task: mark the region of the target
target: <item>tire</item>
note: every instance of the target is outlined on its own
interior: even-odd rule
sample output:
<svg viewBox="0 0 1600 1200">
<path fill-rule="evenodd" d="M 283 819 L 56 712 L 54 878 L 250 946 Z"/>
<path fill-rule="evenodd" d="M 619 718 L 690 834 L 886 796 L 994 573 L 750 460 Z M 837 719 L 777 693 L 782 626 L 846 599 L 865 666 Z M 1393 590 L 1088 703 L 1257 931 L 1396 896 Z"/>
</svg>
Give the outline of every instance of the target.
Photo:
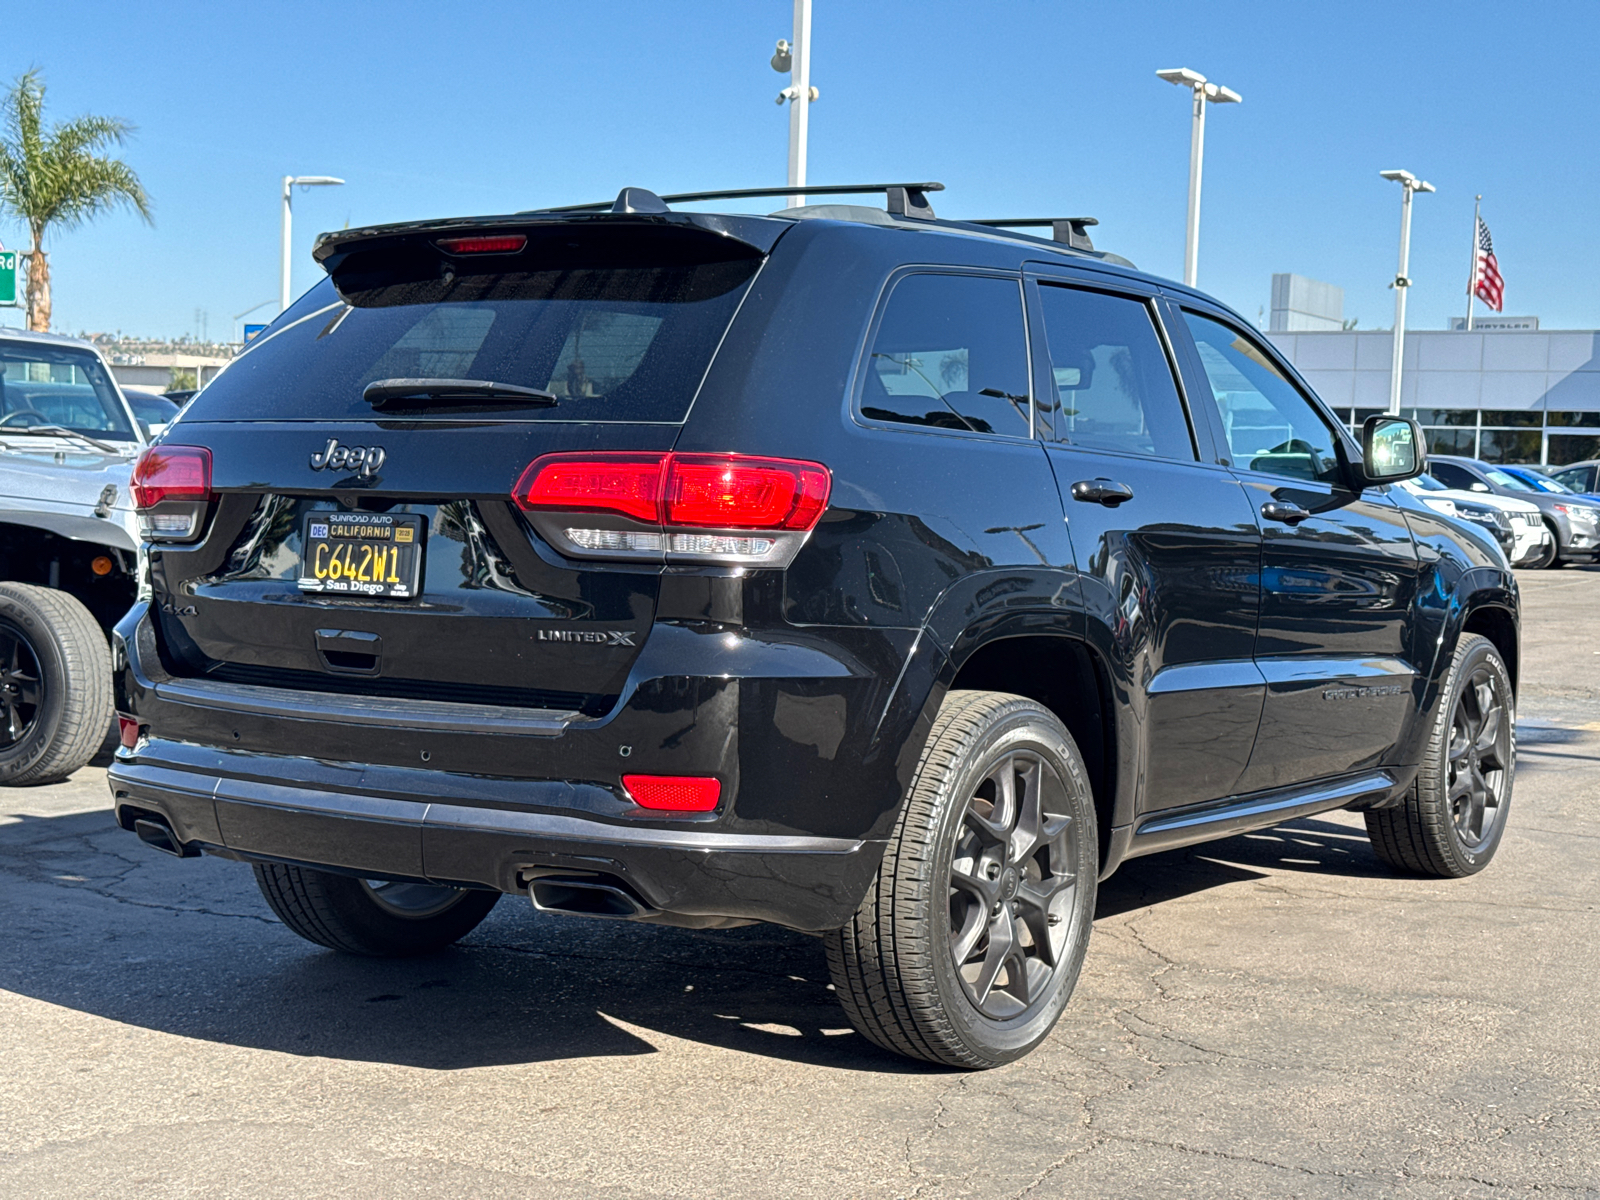
<svg viewBox="0 0 1600 1200">
<path fill-rule="evenodd" d="M 83 767 L 103 745 L 113 713 L 110 651 L 104 633 L 86 607 L 67 592 L 25 584 L 0 583 L 0 785 L 27 785 L 59 781 Z"/>
<path fill-rule="evenodd" d="M 940 709 L 878 874 L 849 924 L 826 936 L 827 957 L 835 990 L 854 1028 L 880 1047 L 913 1058 L 960 1068 L 986 1069 L 1020 1058 L 1046 1038 L 1072 994 L 1087 946 L 1095 904 L 1098 849 L 1095 809 L 1082 760 L 1069 733 L 1054 715 L 1029 699 L 996 692 L 952 691 Z M 1006 802 L 1002 788 L 1009 777 L 1012 799 Z"/>
<path fill-rule="evenodd" d="M 1459 642 L 1438 710 L 1433 716 L 1420 771 L 1401 805 L 1363 814 L 1375 853 L 1391 866 L 1404 871 L 1441 878 L 1460 878 L 1479 872 L 1492 860 L 1503 836 L 1511 800 L 1515 763 L 1515 696 L 1503 660 L 1491 642 L 1482 636 L 1464 633 Z"/>
<path fill-rule="evenodd" d="M 270 907 L 290 930 L 310 941 L 343 953 L 372 957 L 408 957 L 434 952 L 449 946 L 474 929 L 488 915 L 500 897 L 498 892 L 399 882 L 372 881 L 293 865 L 253 864 L 257 884 Z"/>
<path fill-rule="evenodd" d="M 1547 521 L 1545 524 L 1551 535 L 1550 543 L 1536 558 L 1532 559 L 1525 565 L 1524 569 L 1534 570 L 1550 568 L 1560 565 L 1558 554 L 1559 545 L 1555 528 Z"/>
</svg>

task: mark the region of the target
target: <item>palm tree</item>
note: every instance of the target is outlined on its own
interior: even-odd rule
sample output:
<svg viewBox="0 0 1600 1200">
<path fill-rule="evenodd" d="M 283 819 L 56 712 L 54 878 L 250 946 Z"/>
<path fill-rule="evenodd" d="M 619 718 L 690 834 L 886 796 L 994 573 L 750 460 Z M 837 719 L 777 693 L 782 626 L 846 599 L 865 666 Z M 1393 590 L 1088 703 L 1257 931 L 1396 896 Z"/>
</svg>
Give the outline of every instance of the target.
<svg viewBox="0 0 1600 1200">
<path fill-rule="evenodd" d="M 36 68 L 21 75 L 0 101 L 5 127 L 0 136 L 0 211 L 7 211 L 27 224 L 31 237 L 26 294 L 28 329 L 48 332 L 51 315 L 49 264 L 42 245 L 48 227 L 71 228 L 115 207 L 129 206 L 150 223 L 150 201 L 135 172 L 125 162 L 102 153 L 109 147 L 122 144 L 135 127 L 117 118 L 86 116 L 45 130 L 43 123 L 45 87 Z"/>
</svg>

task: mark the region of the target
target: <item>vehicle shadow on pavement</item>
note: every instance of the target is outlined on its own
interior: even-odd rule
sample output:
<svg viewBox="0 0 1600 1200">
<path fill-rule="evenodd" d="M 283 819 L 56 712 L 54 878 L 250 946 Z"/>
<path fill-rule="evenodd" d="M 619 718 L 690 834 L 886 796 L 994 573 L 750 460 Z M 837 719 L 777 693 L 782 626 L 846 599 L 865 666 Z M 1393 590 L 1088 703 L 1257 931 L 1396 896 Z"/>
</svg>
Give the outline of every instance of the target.
<svg viewBox="0 0 1600 1200">
<path fill-rule="evenodd" d="M 180 861 L 158 854 L 115 827 L 107 811 L 24 818 L 0 827 L 0 905 L 11 927 L 0 943 L 0 987 L 53 1004 L 164 1033 L 277 1052 L 444 1070 L 656 1052 L 676 1038 L 733 1051 L 850 1070 L 911 1074 L 940 1070 L 880 1051 L 851 1030 L 830 986 L 822 940 L 770 926 L 695 931 L 539 914 L 526 900 L 505 896 L 485 923 L 450 951 L 414 960 L 373 960 L 340 955 L 301 941 L 273 919 L 245 865 L 212 858 Z M 1304 819 L 1272 830 L 1131 861 L 1101 887 L 1098 919 L 1287 869 L 1360 876 L 1384 874 L 1359 828 Z"/>
<path fill-rule="evenodd" d="M 850 1070 L 920 1074 L 941 1070 L 881 1051 L 851 1029 L 830 988 L 822 939 L 767 926 L 700 932 L 540 914 L 526 900 L 506 895 L 485 923 L 450 951 L 417 959 L 381 960 L 344 956 L 306 943 L 275 922 L 246 865 L 213 858 L 181 861 L 156 853 L 115 827 L 108 811 L 16 820 L 0 827 L 0 905 L 10 928 L 0 943 L 0 988 L 135 1027 L 244 1047 L 294 1054 L 445 1070 L 594 1057 L 650 1054 L 679 1039 L 735 1051 Z"/>
</svg>

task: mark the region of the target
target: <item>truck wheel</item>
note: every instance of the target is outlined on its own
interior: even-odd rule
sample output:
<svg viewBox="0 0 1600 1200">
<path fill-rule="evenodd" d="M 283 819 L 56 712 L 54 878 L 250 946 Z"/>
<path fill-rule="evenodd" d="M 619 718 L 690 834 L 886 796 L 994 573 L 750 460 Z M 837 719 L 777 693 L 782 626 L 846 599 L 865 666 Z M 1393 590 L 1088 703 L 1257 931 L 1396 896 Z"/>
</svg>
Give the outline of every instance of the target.
<svg viewBox="0 0 1600 1200">
<path fill-rule="evenodd" d="M 1021 1057 L 1046 1038 L 1070 998 L 1086 951 L 1095 904 L 1098 850 L 1095 810 L 1082 759 L 1068 732 L 1054 715 L 1029 699 L 996 692 L 952 691 L 941 707 L 876 880 L 848 925 L 826 936 L 827 955 L 834 987 L 854 1028 L 884 1049 L 931 1062 L 966 1068 L 991 1068 Z"/>
<path fill-rule="evenodd" d="M 490 912 L 499 898 L 499 892 L 396 881 L 368 880 L 291 865 L 254 864 L 257 883 L 269 906 L 290 930 L 310 941 L 344 953 L 374 957 L 407 957 L 434 952 L 452 944 L 475 928 Z"/>
<path fill-rule="evenodd" d="M 110 651 L 104 634 L 84 604 L 66 592 L 25 584 L 0 583 L 0 784 L 16 785 L 46 783 L 65 778 L 85 765 L 104 742 L 113 712 Z"/>
<path fill-rule="evenodd" d="M 1503 836 L 1512 793 L 1515 760 L 1515 696 L 1504 663 L 1492 643 L 1481 635 L 1462 635 L 1425 750 L 1419 775 L 1400 806 L 1364 813 L 1371 843 L 1380 858 L 1397 869 L 1443 878 L 1459 878 L 1476 873 L 1491 861 Z"/>
</svg>

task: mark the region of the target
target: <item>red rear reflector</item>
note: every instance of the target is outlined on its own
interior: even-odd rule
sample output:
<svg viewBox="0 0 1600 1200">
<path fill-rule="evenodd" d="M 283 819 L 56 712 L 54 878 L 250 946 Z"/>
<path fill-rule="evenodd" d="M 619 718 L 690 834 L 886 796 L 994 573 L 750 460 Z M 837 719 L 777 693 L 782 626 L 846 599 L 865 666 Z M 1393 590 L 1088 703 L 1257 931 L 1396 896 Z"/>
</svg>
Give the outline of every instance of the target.
<svg viewBox="0 0 1600 1200">
<path fill-rule="evenodd" d="M 513 498 L 523 509 L 565 511 L 612 512 L 652 524 L 660 524 L 661 479 L 665 454 L 546 455 L 534 461 L 523 473 L 513 490 Z"/>
<path fill-rule="evenodd" d="M 135 718 L 119 715 L 118 719 L 119 735 L 121 746 L 132 749 L 138 741 L 139 727 L 139 722 Z"/>
<path fill-rule="evenodd" d="M 546 455 L 536 460 L 521 474 L 512 495 L 523 509 L 570 512 L 613 512 L 652 524 L 722 529 L 756 529 L 806 532 L 814 528 L 826 507 L 831 485 L 830 473 L 820 463 L 730 455 L 598 453 Z"/>
<path fill-rule="evenodd" d="M 665 523 L 670 526 L 693 526 L 713 528 L 811 530 L 826 507 L 830 481 L 826 469 L 817 464 L 786 460 L 708 455 L 673 455 L 667 483 Z"/>
<path fill-rule="evenodd" d="M 625 788 L 638 805 L 648 809 L 687 812 L 708 812 L 715 808 L 720 796 L 720 781 L 714 777 L 693 777 L 634 775 L 625 775 L 621 778 Z"/>
<path fill-rule="evenodd" d="M 139 509 L 148 508 L 168 499 L 206 501 L 210 499 L 211 477 L 211 455 L 208 449 L 201 447 L 161 445 L 148 448 L 139 457 L 132 475 L 131 490 L 135 505 Z"/>
<path fill-rule="evenodd" d="M 435 243 L 440 249 L 453 254 L 476 254 L 513 253 L 521 251 L 527 243 L 526 235 L 469 236 L 439 239 Z"/>
</svg>

